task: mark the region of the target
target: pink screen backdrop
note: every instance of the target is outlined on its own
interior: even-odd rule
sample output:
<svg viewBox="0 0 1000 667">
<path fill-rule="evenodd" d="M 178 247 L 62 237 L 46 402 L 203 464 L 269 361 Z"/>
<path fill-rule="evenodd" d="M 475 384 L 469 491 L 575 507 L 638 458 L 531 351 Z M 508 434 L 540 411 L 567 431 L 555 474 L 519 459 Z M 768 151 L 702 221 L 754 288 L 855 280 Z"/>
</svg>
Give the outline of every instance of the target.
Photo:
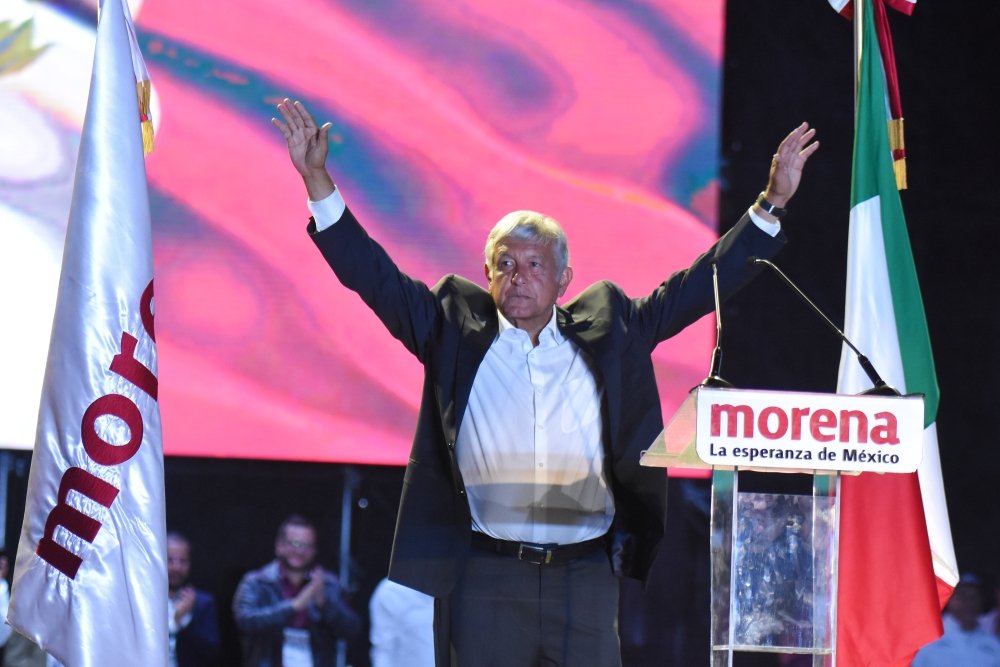
<svg viewBox="0 0 1000 667">
<path fill-rule="evenodd" d="M 268 123 L 278 99 L 301 99 L 321 121 L 333 122 L 330 169 L 353 211 L 405 271 L 431 285 L 445 273 L 456 272 L 484 283 L 482 248 L 487 230 L 507 211 L 530 207 L 558 218 L 567 230 L 575 276 L 567 298 L 595 280 L 611 278 L 637 297 L 689 262 L 716 238 L 719 90 L 723 19 L 722 0 L 496 2 L 341 0 L 242 0 L 238 3 L 197 0 L 146 0 L 133 11 L 154 87 L 158 145 L 147 161 L 154 223 L 157 339 L 165 451 L 175 455 L 393 464 L 406 463 L 419 398 L 422 368 L 388 335 L 356 296 L 339 285 L 304 232 L 308 214 L 302 184 L 288 163 L 280 134 Z M 714 325 L 710 316 L 658 349 L 654 356 L 666 416 L 707 372 Z M 29 87 L 3 88 L 63 139 L 62 153 L 74 159 L 79 120 Z M 14 220 L 40 221 L 47 242 L 58 245 L 65 210 L 32 211 L 13 199 Z M 92 33 L 94 16 L 84 8 L 28 3 L 33 12 L 55 12 Z M 30 201 L 42 185 L 18 176 L 0 182 Z M 47 51 L 16 76 L 43 74 Z M 40 27 L 35 42 L 52 41 Z M 7 435 L 10 446 L 32 446 Z"/>
</svg>

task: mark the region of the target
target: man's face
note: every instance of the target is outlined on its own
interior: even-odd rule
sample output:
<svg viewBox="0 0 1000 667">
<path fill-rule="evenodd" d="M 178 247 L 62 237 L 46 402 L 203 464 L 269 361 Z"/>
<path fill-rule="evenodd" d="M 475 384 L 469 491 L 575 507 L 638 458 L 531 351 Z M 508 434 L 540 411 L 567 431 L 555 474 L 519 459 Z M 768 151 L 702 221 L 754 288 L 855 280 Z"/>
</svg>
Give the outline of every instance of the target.
<svg viewBox="0 0 1000 667">
<path fill-rule="evenodd" d="M 276 543 L 276 555 L 280 563 L 286 570 L 303 571 L 310 569 L 314 562 L 316 550 L 316 535 L 311 528 L 291 525 L 286 527 L 282 536 Z"/>
<path fill-rule="evenodd" d="M 540 331 L 548 322 L 557 299 L 564 294 L 572 277 L 572 269 L 568 267 L 559 272 L 552 245 L 505 238 L 496 243 L 492 266 L 485 266 L 490 292 L 498 308 L 513 325 L 533 333 Z"/>
<path fill-rule="evenodd" d="M 188 581 L 190 570 L 190 564 L 189 545 L 184 541 L 173 539 L 168 539 L 167 546 L 167 563 L 168 583 L 170 590 L 175 590 L 185 585 Z"/>
</svg>

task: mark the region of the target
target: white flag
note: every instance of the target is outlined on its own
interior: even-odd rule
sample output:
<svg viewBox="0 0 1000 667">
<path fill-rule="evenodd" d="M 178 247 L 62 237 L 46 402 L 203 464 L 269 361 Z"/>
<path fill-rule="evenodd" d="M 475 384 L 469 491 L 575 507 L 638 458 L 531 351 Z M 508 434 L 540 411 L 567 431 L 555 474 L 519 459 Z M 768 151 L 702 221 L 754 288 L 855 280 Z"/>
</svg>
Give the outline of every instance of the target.
<svg viewBox="0 0 1000 667">
<path fill-rule="evenodd" d="M 153 326 L 153 276 L 151 228 L 143 145 L 143 131 L 148 129 L 148 84 L 127 7 L 122 0 L 101 0 L 93 70 L 65 244 L 61 276 L 40 405 L 37 430 L 8 622 L 68 667 L 158 667 L 166 664 L 168 649 L 162 439 L 157 394 L 157 368 Z"/>
</svg>

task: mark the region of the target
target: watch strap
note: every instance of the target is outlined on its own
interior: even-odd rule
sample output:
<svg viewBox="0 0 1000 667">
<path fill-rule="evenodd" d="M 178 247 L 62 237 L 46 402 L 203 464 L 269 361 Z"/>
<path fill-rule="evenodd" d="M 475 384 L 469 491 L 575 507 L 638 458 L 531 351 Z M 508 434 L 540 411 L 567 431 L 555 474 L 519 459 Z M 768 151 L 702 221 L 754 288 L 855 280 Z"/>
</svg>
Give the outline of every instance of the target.
<svg viewBox="0 0 1000 667">
<path fill-rule="evenodd" d="M 757 198 L 756 203 L 763 211 L 779 219 L 787 213 L 787 209 L 779 207 L 769 202 L 765 197 L 765 192 L 762 191 Z"/>
</svg>

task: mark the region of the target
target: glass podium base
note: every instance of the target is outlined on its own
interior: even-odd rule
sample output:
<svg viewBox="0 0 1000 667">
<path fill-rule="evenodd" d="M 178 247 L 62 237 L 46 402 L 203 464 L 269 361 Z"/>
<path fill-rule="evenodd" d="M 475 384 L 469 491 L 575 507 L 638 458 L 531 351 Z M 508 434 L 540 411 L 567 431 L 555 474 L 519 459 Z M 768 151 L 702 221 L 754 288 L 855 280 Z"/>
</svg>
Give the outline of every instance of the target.
<svg viewBox="0 0 1000 667">
<path fill-rule="evenodd" d="M 739 470 L 713 472 L 711 538 L 712 667 L 733 667 L 736 653 L 770 653 L 803 656 L 791 664 L 816 667 L 835 667 L 837 540 L 837 476 L 813 475 L 811 494 L 745 492 L 739 488 Z"/>
</svg>

